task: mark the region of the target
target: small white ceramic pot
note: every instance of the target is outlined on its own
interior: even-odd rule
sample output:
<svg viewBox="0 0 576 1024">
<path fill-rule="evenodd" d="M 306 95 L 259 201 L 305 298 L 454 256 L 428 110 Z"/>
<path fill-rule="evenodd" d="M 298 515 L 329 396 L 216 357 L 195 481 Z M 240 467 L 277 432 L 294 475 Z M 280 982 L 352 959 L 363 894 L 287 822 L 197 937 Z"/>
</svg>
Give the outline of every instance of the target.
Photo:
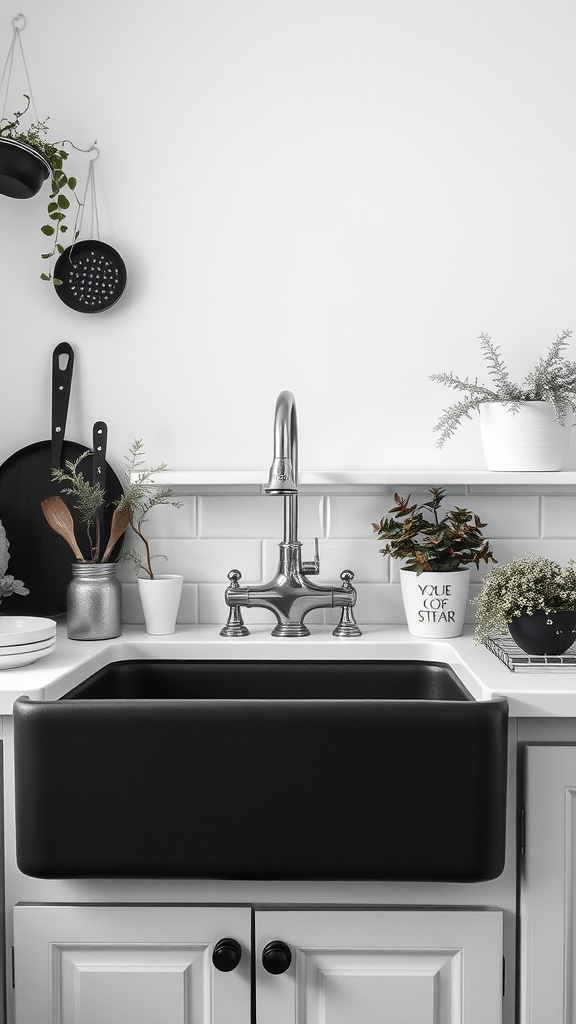
<svg viewBox="0 0 576 1024">
<path fill-rule="evenodd" d="M 496 402 L 483 402 L 479 407 L 482 445 L 487 468 L 496 471 L 559 471 L 563 469 L 567 455 L 573 421 L 572 409 L 566 409 L 565 425 L 557 424 L 553 407 L 548 401 L 521 402 L 518 412 L 512 413 L 508 404 Z"/>
<path fill-rule="evenodd" d="M 140 597 L 142 605 L 147 633 L 153 635 L 164 635 L 174 633 L 183 585 L 183 575 L 157 575 L 154 579 L 142 578 L 137 579 Z"/>
<path fill-rule="evenodd" d="M 419 574 L 404 568 L 400 570 L 401 586 L 402 594 L 409 632 L 414 636 L 439 639 L 459 636 L 463 630 L 469 590 L 470 570 L 467 567 L 448 572 L 424 572 Z"/>
</svg>

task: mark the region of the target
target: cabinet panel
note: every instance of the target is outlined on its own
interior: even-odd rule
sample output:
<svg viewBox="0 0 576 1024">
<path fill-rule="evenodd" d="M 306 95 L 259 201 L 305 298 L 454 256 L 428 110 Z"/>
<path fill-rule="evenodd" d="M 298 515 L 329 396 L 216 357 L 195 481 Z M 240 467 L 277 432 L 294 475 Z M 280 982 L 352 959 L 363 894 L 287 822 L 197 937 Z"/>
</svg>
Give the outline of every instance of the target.
<svg viewBox="0 0 576 1024">
<path fill-rule="evenodd" d="M 527 745 L 525 757 L 525 779 L 526 795 L 525 818 L 525 854 L 522 878 L 521 972 L 522 976 L 521 1007 L 521 1024 L 576 1024 L 576 976 L 574 962 L 576 946 L 576 745 Z"/>
<path fill-rule="evenodd" d="M 398 1024 L 500 1024 L 502 1017 L 502 912 L 496 911 L 343 910 L 339 911 L 263 911 L 256 914 L 256 1008 L 258 1024 L 347 1024 L 353 1021 L 376 1024 L 388 1019 Z M 291 946 L 292 962 L 286 973 L 276 976 L 267 973 L 261 963 L 262 948 L 272 940 L 281 940 Z"/>
<path fill-rule="evenodd" d="M 250 909 L 244 908 L 19 905 L 14 909 L 16 1024 L 32 1024 L 49 1020 L 54 1024 L 165 1024 L 247 1024 L 250 1018 Z M 211 958 L 214 942 L 227 935 L 239 940 L 243 953 L 239 966 L 230 973 L 214 970 Z"/>
</svg>

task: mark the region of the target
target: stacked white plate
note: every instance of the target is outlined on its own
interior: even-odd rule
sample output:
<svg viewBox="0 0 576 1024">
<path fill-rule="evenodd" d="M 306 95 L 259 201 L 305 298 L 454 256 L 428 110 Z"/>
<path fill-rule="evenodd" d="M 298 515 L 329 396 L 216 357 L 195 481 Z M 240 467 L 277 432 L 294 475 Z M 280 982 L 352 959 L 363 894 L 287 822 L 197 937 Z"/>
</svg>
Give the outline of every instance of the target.
<svg viewBox="0 0 576 1024">
<path fill-rule="evenodd" d="M 51 653 L 56 644 L 56 621 L 47 618 L 19 616 L 0 616 L 0 670 L 18 667 L 29 664 Z"/>
</svg>

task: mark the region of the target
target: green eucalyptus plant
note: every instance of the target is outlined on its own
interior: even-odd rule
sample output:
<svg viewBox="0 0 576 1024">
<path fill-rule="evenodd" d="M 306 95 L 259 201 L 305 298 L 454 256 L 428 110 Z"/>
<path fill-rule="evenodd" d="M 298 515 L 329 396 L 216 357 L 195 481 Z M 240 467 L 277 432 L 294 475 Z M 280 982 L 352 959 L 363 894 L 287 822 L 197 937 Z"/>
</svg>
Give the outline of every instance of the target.
<svg viewBox="0 0 576 1024">
<path fill-rule="evenodd" d="M 73 196 L 80 205 L 75 192 L 77 184 L 76 178 L 65 173 L 63 165 L 69 154 L 62 143 L 51 143 L 45 137 L 48 131 L 47 121 L 32 123 L 28 129 L 21 128 L 20 123 L 30 105 L 30 96 L 24 95 L 27 103 L 22 111 L 16 111 L 11 118 L 0 119 L 0 139 L 4 138 L 27 145 L 43 156 L 50 166 L 50 191 L 47 207 L 48 222 L 41 227 L 42 233 L 51 239 L 52 247 L 50 251 L 42 254 L 42 259 L 49 260 L 48 270 L 40 275 L 42 280 L 53 281 L 54 285 L 60 285 L 62 281 L 53 277 L 51 267 L 53 258 L 65 251 L 59 237 L 68 231 L 68 226 L 64 221 L 71 204 L 69 196 Z M 75 230 L 74 238 L 78 237 Z"/>
<path fill-rule="evenodd" d="M 144 551 L 137 548 L 127 549 L 121 557 L 133 563 L 137 575 L 142 572 L 150 579 L 154 579 L 152 559 L 167 556 L 151 553 L 149 543 L 142 529 L 152 508 L 161 505 L 170 505 L 175 508 L 182 508 L 182 503 L 173 500 L 173 492 L 171 488 L 160 488 L 150 481 L 168 467 L 164 462 L 154 467 L 145 468 L 143 445 L 142 439 L 135 439 L 125 460 L 125 475 L 124 492 L 117 504 L 116 513 L 127 518 L 129 526 L 142 543 Z"/>
<path fill-rule="evenodd" d="M 467 378 L 462 379 L 449 372 L 431 374 L 430 379 L 462 393 L 462 398 L 443 411 L 433 430 L 439 433 L 437 447 L 442 447 L 455 432 L 465 418 L 472 419 L 470 412 L 477 411 L 483 402 L 499 402 L 507 404 L 511 414 L 517 414 L 521 402 L 536 401 L 548 402 L 552 405 L 557 423 L 564 424 L 568 407 L 576 414 L 576 362 L 565 358 L 564 351 L 572 334 L 571 330 L 563 330 L 549 347 L 546 353 L 520 384 L 513 382 L 499 349 L 485 332 L 480 335 L 480 347 L 488 368 L 491 386 L 480 384 L 477 378 L 472 381 Z"/>
<path fill-rule="evenodd" d="M 506 634 L 513 619 L 540 611 L 547 613 L 576 610 L 576 561 L 570 560 L 565 568 L 553 560 L 532 553 L 528 553 L 496 568 L 491 568 L 484 579 L 480 591 L 470 602 L 477 607 L 475 641 L 481 644 L 492 636 Z"/>
<path fill-rule="evenodd" d="M 429 502 L 410 505 L 410 496 L 403 498 L 397 493 L 393 494 L 396 504 L 380 522 L 371 524 L 379 539 L 388 541 L 379 553 L 407 561 L 404 567 L 418 574 L 425 572 L 443 572 L 456 570 L 463 566 L 475 564 L 478 569 L 480 561 L 495 562 L 489 542 L 483 538 L 482 529 L 486 526 L 478 516 L 466 509 L 457 507 L 440 517 L 438 513 L 445 494 L 443 489 L 434 487 L 429 489 L 432 497 Z"/>
</svg>

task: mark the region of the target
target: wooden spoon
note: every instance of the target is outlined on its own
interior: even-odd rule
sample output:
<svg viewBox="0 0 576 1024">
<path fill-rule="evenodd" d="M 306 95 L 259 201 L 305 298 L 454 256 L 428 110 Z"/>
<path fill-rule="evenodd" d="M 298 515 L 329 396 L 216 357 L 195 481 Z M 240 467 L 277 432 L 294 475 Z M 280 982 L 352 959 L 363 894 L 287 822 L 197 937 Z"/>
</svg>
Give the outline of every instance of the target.
<svg viewBox="0 0 576 1024">
<path fill-rule="evenodd" d="M 127 528 L 130 522 L 130 511 L 128 507 L 116 507 L 113 513 L 111 524 L 110 535 L 107 545 L 102 558 L 102 562 L 106 562 L 109 558 L 117 542 Z"/>
<path fill-rule="evenodd" d="M 52 529 L 66 540 L 76 557 L 80 561 L 85 561 L 84 557 L 76 541 L 72 516 L 63 499 L 57 496 L 53 496 L 45 499 L 41 502 L 42 511 L 48 523 Z"/>
</svg>

